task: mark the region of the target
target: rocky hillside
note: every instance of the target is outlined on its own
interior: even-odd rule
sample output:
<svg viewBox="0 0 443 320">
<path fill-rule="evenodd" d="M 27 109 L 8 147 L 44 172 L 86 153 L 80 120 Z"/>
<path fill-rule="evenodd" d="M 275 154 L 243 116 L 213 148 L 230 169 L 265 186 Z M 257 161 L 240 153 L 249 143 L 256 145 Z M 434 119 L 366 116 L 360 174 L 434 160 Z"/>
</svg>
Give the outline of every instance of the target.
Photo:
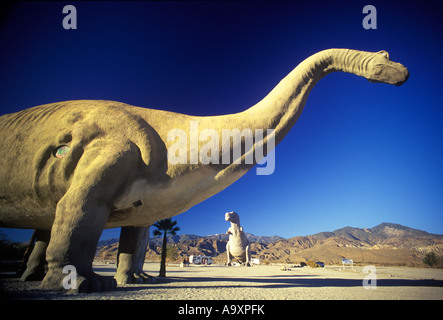
<svg viewBox="0 0 443 320">
<path fill-rule="evenodd" d="M 443 235 L 438 235 L 392 223 L 383 223 L 372 228 L 359 228 L 347 227 L 328 232 L 323 232 L 312 235 L 295 237 L 286 239 L 277 236 L 271 237 L 263 237 L 247 234 L 251 244 L 251 252 L 253 257 L 259 258 L 263 262 L 299 263 L 307 260 L 322 261 L 328 264 L 334 264 L 341 263 L 342 258 L 353 259 L 355 264 L 372 264 L 417 266 L 422 265 L 422 260 L 425 254 L 432 251 L 439 256 L 443 256 Z M 177 261 L 185 257 L 193 254 L 210 255 L 218 262 L 223 262 L 226 254 L 227 235 L 223 234 L 202 237 L 194 235 L 186 235 L 169 237 L 170 258 Z M 97 254 L 98 258 L 114 259 L 117 252 L 118 242 L 112 242 L 100 246 Z M 153 238 L 145 255 L 147 260 L 159 260 L 161 249 L 161 240 Z"/>
<path fill-rule="evenodd" d="M 356 264 L 373 264 L 418 266 L 422 264 L 422 260 L 425 254 L 432 251 L 439 256 L 443 255 L 443 236 L 432 234 L 419 230 L 392 223 L 383 223 L 375 227 L 362 229 L 350 227 L 343 228 L 330 232 L 323 232 L 313 235 L 296 237 L 278 241 L 257 252 L 257 256 L 265 260 L 287 262 L 293 262 L 311 260 L 319 260 L 328 263 L 340 263 L 342 258 L 353 259 Z"/>
</svg>

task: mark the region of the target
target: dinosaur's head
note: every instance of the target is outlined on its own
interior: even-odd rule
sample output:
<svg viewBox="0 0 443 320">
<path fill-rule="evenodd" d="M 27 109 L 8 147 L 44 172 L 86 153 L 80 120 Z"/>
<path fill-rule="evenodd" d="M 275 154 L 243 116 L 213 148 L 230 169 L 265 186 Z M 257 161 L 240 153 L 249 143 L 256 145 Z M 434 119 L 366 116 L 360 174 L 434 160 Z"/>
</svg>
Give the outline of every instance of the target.
<svg viewBox="0 0 443 320">
<path fill-rule="evenodd" d="M 392 84 L 393 85 L 399 86 L 406 82 L 409 76 L 409 73 L 407 68 L 401 64 L 391 61 L 389 57 L 389 53 L 383 50 L 376 53 L 372 53 L 373 56 L 368 63 L 367 67 L 367 71 L 366 78 L 371 82 Z"/>
<path fill-rule="evenodd" d="M 225 215 L 225 220 L 230 222 L 239 223 L 239 215 L 235 212 L 227 212 Z"/>
</svg>

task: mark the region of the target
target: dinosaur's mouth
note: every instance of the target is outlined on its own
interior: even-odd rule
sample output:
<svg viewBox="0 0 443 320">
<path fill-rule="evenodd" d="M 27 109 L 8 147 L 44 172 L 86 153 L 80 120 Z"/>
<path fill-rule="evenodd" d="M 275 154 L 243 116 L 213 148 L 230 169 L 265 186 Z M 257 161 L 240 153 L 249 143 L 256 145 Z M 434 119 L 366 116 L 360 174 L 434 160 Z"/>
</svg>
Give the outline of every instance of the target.
<svg viewBox="0 0 443 320">
<path fill-rule="evenodd" d="M 395 84 L 396 86 L 400 86 L 406 82 L 408 80 L 409 76 L 409 72 L 408 71 L 404 79 L 405 80 L 400 81 Z"/>
<path fill-rule="evenodd" d="M 383 81 L 375 80 L 371 79 L 367 79 L 369 82 L 374 83 L 385 83 Z"/>
<path fill-rule="evenodd" d="M 388 83 L 396 86 L 400 86 L 406 82 L 408 80 L 409 76 L 409 72 L 407 70 L 406 73 L 403 79 L 395 82 L 388 82 L 379 80 L 371 79 L 367 79 L 369 82 L 374 83 Z"/>
</svg>

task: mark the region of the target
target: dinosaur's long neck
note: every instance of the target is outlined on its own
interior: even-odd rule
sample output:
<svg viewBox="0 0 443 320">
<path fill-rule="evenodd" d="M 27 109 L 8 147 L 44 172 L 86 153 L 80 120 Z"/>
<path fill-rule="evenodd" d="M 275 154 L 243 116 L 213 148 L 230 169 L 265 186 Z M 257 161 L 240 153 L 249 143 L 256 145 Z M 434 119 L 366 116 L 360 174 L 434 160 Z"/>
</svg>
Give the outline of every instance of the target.
<svg viewBox="0 0 443 320">
<path fill-rule="evenodd" d="M 219 144 L 219 152 L 211 150 L 211 155 L 215 155 L 216 161 L 211 157 L 209 163 L 215 175 L 215 179 L 219 181 L 220 188 L 229 185 L 239 178 L 255 165 L 260 159 L 268 153 L 272 147 L 280 142 L 293 126 L 301 114 L 311 90 L 322 77 L 334 71 L 341 71 L 365 76 L 367 63 L 372 59 L 373 53 L 344 49 L 330 49 L 312 55 L 301 63 L 291 72 L 264 98 L 254 106 L 240 113 L 228 115 L 207 117 L 193 117 L 185 131 L 194 132 L 210 129 L 212 139 L 216 140 L 215 145 Z M 202 147 L 204 138 L 199 142 L 191 136 L 188 143 L 189 148 L 188 159 L 191 164 L 197 164 L 199 151 L 206 155 L 206 149 Z M 230 138 L 224 139 L 223 131 L 236 132 L 244 132 L 243 129 L 255 135 L 253 146 L 248 139 L 237 139 L 230 144 Z M 187 166 L 183 169 L 178 169 L 169 175 L 191 171 L 196 174 L 206 170 L 208 166 L 202 165 L 200 171 L 193 167 Z M 257 139 L 257 133 L 260 129 L 262 138 Z M 234 155 L 236 150 L 241 150 L 241 154 Z M 226 151 L 224 144 L 227 140 L 228 147 Z M 225 161 L 226 153 L 230 161 Z M 240 163 L 233 160 L 241 158 Z M 214 130 L 219 133 L 213 136 Z M 198 126 L 198 130 L 191 129 Z M 199 132 L 204 136 L 203 132 Z"/>
<path fill-rule="evenodd" d="M 238 229 L 239 231 L 240 227 L 240 223 L 239 222 L 235 222 L 231 221 L 230 224 L 231 222 L 231 227 L 234 229 Z"/>
<path fill-rule="evenodd" d="M 313 55 L 308 58 L 301 63 L 290 73 L 261 101 L 243 113 L 246 118 L 251 119 L 250 125 L 254 127 L 260 127 L 264 129 L 275 129 L 275 144 L 279 143 L 292 127 L 300 116 L 305 105 L 309 94 L 312 89 L 319 80 L 330 73 L 336 71 L 341 71 L 355 74 L 361 76 L 365 76 L 367 64 L 373 55 L 372 53 L 346 49 L 329 49 Z"/>
<path fill-rule="evenodd" d="M 258 129 L 262 129 L 264 138 L 260 153 L 264 156 L 269 152 L 273 145 L 277 145 L 286 135 L 295 123 L 301 114 L 311 90 L 320 79 L 332 72 L 339 71 L 365 76 L 367 71 L 367 65 L 374 53 L 345 49 L 329 49 L 313 55 L 302 62 L 279 83 L 267 96 L 254 106 L 240 113 L 222 117 L 218 123 L 224 126 L 236 127 L 241 130 L 248 129 L 253 132 Z M 252 168 L 257 163 L 247 164 L 242 162 L 242 164 L 232 164 L 220 172 L 218 178 L 225 178 L 230 180 L 229 175 L 238 172 L 244 172 Z M 257 146 L 255 142 L 250 153 L 257 152 Z M 267 129 L 272 129 L 270 136 L 267 136 Z M 234 176 L 233 180 L 238 179 Z"/>
<path fill-rule="evenodd" d="M 241 231 L 240 227 L 240 223 L 238 222 L 239 223 L 233 222 L 231 220 L 231 232 L 233 236 L 237 236 L 239 235 Z"/>
</svg>

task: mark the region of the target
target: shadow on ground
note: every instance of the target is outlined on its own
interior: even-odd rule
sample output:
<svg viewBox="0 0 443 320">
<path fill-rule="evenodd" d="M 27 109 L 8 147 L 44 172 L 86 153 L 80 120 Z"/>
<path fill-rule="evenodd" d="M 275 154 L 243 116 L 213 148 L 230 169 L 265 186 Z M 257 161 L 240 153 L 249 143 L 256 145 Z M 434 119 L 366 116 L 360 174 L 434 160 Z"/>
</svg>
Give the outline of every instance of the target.
<svg viewBox="0 0 443 320">
<path fill-rule="evenodd" d="M 226 282 L 228 285 L 216 286 L 212 288 L 221 287 L 243 287 L 243 286 L 259 288 L 274 288 L 297 287 L 362 287 L 362 279 L 324 278 L 319 278 L 311 276 L 308 278 L 301 278 L 302 276 L 287 275 L 289 276 L 279 275 L 280 276 L 266 277 L 236 278 L 224 277 L 195 277 L 189 278 L 169 277 L 158 280 L 156 287 L 162 284 L 168 284 L 182 282 L 192 282 L 196 284 L 195 286 L 199 288 L 199 282 L 205 285 L 212 282 Z M 443 280 L 423 279 L 377 279 L 376 284 L 379 287 L 443 287 Z M 139 290 L 142 288 L 149 288 L 150 284 L 145 286 L 118 288 L 116 290 Z M 168 285 L 163 288 L 182 288 L 182 286 L 172 286 Z M 230 286 L 228 283 L 232 283 Z"/>
<path fill-rule="evenodd" d="M 156 284 L 133 285 L 129 285 L 117 287 L 113 292 L 122 294 L 127 293 L 137 293 L 137 291 L 150 290 L 153 295 L 157 289 L 175 289 L 186 288 L 183 284 L 187 282 L 193 283 L 189 285 L 196 288 L 239 288 L 243 287 L 252 288 L 288 288 L 292 287 L 307 288 L 332 287 L 338 288 L 361 287 L 363 279 L 323 278 L 312 275 L 278 275 L 270 277 L 251 277 L 247 278 L 227 277 L 181 277 L 171 276 L 164 278 L 157 278 Z M 26 283 L 20 282 L 18 278 L 12 277 L 8 279 L 4 278 L 0 280 L 0 299 L 56 299 L 64 295 L 59 292 L 52 292 L 38 288 L 40 282 Z M 423 279 L 377 279 L 376 283 L 377 287 L 443 287 L 443 280 Z M 214 285 L 210 285 L 213 281 Z M 111 270 L 106 269 L 107 272 Z"/>
</svg>

